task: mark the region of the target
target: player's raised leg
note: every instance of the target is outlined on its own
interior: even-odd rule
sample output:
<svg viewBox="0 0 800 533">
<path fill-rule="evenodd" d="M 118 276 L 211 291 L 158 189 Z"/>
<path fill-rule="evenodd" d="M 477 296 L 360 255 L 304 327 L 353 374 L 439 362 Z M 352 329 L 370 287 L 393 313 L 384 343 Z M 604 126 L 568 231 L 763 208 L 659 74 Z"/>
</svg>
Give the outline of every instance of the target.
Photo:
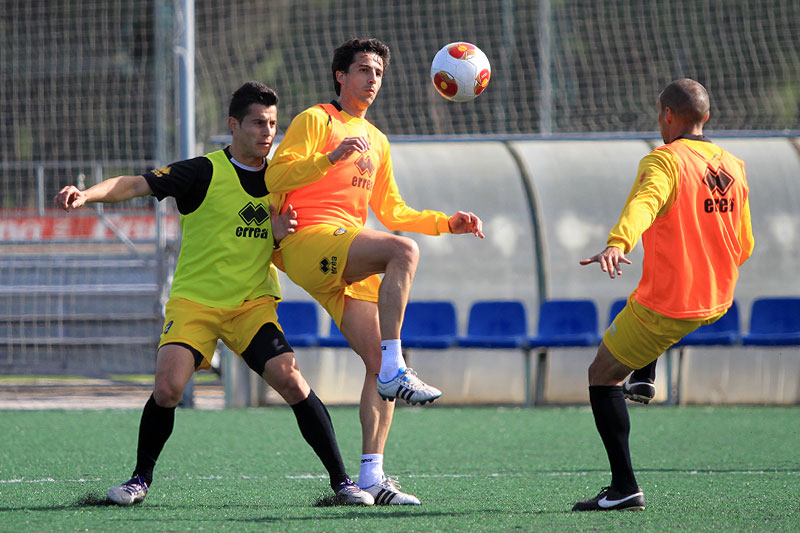
<svg viewBox="0 0 800 533">
<path fill-rule="evenodd" d="M 418 263 L 419 251 L 414 240 L 364 228 L 354 239 L 349 249 L 343 279 L 348 283 L 353 283 L 378 273 L 384 273 L 379 292 L 377 306 L 379 321 L 381 360 L 377 382 L 377 389 L 382 398 L 390 400 L 398 397 L 412 404 L 431 402 L 441 396 L 441 391 L 423 382 L 412 369 L 407 368 L 402 353 L 400 333 L 410 290 Z"/>
<path fill-rule="evenodd" d="M 656 390 L 655 383 L 656 366 L 657 362 L 653 361 L 641 369 L 634 370 L 628 378 L 623 384 L 623 392 L 625 397 L 629 400 L 647 404 L 655 397 Z"/>
</svg>

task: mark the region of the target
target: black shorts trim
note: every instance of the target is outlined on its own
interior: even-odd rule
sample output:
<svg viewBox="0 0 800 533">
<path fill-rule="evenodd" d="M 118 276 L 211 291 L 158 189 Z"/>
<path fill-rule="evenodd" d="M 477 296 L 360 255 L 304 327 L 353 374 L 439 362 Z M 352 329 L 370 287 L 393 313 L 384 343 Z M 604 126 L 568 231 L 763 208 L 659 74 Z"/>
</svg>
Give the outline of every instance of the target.
<svg viewBox="0 0 800 533">
<path fill-rule="evenodd" d="M 187 349 L 191 352 L 194 359 L 194 367 L 196 371 L 202 363 L 204 359 L 203 355 L 195 348 L 185 343 L 179 342 L 169 342 L 171 343 L 166 343 L 162 346 L 171 345 L 175 345 L 180 346 Z"/>
<path fill-rule="evenodd" d="M 284 335 L 275 324 L 270 322 L 263 325 L 256 334 L 249 345 L 242 353 L 242 357 L 249 367 L 260 376 L 263 376 L 265 365 L 268 360 L 279 355 L 294 351 L 286 339 Z"/>
</svg>

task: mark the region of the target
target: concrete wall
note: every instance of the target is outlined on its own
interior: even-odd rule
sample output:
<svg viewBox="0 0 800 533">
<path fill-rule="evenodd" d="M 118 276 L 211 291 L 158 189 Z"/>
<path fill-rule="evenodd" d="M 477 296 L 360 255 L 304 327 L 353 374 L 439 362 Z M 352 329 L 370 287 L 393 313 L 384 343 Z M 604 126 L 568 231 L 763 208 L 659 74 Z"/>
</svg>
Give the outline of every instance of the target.
<svg viewBox="0 0 800 533">
<path fill-rule="evenodd" d="M 520 299 L 528 306 L 530 332 L 536 329 L 538 304 L 541 298 L 590 298 L 599 305 L 601 328 L 607 324 L 609 303 L 632 292 L 641 274 L 641 244 L 628 256 L 633 262 L 622 276 L 612 281 L 595 266 L 581 267 L 577 261 L 601 251 L 632 185 L 639 159 L 659 143 L 655 140 L 637 140 L 469 142 L 392 142 L 395 176 L 406 203 L 418 209 L 437 209 L 451 214 L 458 210 L 473 211 L 484 219 L 486 240 L 450 235 L 435 237 L 408 234 L 420 244 L 421 260 L 410 298 L 417 300 L 448 299 L 456 304 L 463 333 L 471 303 L 483 299 Z M 800 162 L 798 146 L 787 138 L 722 138 L 714 140 L 746 161 L 756 244 L 754 255 L 743 267 L 737 292 L 743 331 L 748 331 L 749 309 L 754 297 L 777 295 L 800 295 Z M 800 399 L 800 348 L 751 349 L 687 348 L 681 370 L 681 399 L 693 403 L 797 403 Z M 411 351 L 409 361 L 424 379 L 446 391 L 441 403 L 522 403 L 525 389 L 524 358 L 520 352 L 458 349 L 444 352 Z M 320 396 L 329 403 L 357 403 L 364 370 L 357 356 L 348 350 L 297 349 L 301 368 Z M 586 371 L 595 349 L 562 349 L 550 351 L 546 400 L 553 403 L 583 403 L 588 401 Z M 283 285 L 285 300 L 310 298 L 284 276 Z M 658 399 L 667 399 L 666 358 L 659 362 Z M 329 321 L 320 308 L 320 321 L 326 329 Z M 675 356 L 672 372 L 677 376 L 678 362 Z M 542 229 L 538 241 L 535 222 Z M 372 227 L 382 227 L 371 219 Z"/>
</svg>

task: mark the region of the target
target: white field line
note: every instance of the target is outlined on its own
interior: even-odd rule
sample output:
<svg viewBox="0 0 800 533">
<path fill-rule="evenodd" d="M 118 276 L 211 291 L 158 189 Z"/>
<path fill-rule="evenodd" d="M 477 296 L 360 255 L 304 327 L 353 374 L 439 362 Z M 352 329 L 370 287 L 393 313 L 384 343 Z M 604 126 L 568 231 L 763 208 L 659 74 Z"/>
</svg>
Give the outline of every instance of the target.
<svg viewBox="0 0 800 533">
<path fill-rule="evenodd" d="M 425 479 L 486 478 L 507 478 L 530 477 L 530 473 L 498 473 L 475 475 L 477 474 L 442 473 L 440 474 L 413 474 L 395 477 L 412 479 L 416 478 Z M 708 471 L 688 470 L 683 474 L 696 475 L 754 475 L 777 474 L 800 475 L 799 471 L 766 470 Z M 90 483 L 103 481 L 102 478 L 87 479 L 83 478 L 58 480 L 53 478 L 39 478 L 33 479 L 19 478 L 17 479 L 0 479 L 0 484 L 28 483 L 33 484 L 60 483 Z M 236 476 L 232 478 L 218 475 L 211 475 L 207 476 L 187 476 L 181 479 L 215 480 L 235 479 L 244 480 L 261 480 L 274 479 L 274 476 Z M 283 476 L 284 479 L 297 480 L 320 479 L 328 479 L 328 475 L 305 473 L 306 474 L 287 475 Z M 590 472 L 547 472 L 540 475 L 568 477 L 572 476 L 587 476 Z M 166 481 L 177 479 L 173 477 L 160 478 Z"/>
</svg>

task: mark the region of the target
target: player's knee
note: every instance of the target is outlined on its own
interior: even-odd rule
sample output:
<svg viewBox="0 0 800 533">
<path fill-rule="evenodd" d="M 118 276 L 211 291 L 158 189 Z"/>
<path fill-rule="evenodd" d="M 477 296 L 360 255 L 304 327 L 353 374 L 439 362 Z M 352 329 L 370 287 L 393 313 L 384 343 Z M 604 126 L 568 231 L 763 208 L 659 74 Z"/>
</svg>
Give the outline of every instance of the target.
<svg viewBox="0 0 800 533">
<path fill-rule="evenodd" d="M 285 369 L 269 377 L 268 382 L 290 406 L 305 399 L 308 395 L 310 388 L 296 365 Z"/>
<path fill-rule="evenodd" d="M 365 351 L 363 355 L 359 353 L 364 363 L 366 372 L 368 377 L 377 375 L 379 373 L 381 364 L 381 353 L 373 350 L 371 351 Z"/>
<path fill-rule="evenodd" d="M 587 374 L 589 385 L 596 385 L 600 377 L 600 370 L 596 360 L 589 365 Z"/>
<path fill-rule="evenodd" d="M 169 379 L 157 379 L 155 385 L 153 394 L 156 404 L 161 407 L 174 407 L 178 405 L 182 397 L 185 385 L 181 384 Z"/>
<path fill-rule="evenodd" d="M 397 237 L 395 244 L 396 251 L 395 252 L 395 257 L 400 260 L 409 265 L 416 267 L 419 259 L 419 249 L 415 240 L 405 237 Z"/>
</svg>

